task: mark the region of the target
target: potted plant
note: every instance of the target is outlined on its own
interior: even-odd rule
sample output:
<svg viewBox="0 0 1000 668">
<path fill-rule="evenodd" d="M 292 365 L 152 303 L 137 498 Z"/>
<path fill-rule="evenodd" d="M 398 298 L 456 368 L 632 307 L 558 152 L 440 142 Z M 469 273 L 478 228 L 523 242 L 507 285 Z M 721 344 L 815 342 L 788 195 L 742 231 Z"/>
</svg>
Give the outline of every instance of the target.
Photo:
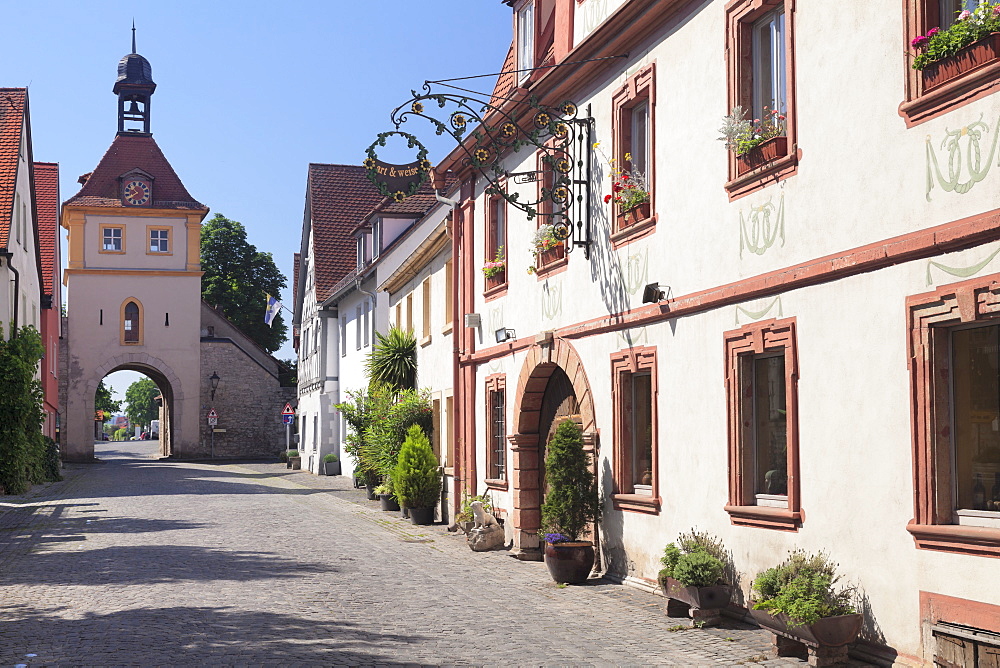
<svg viewBox="0 0 1000 668">
<path fill-rule="evenodd" d="M 332 453 L 329 453 L 323 456 L 324 472 L 327 476 L 340 475 L 341 473 L 341 464 L 336 454 Z"/>
<path fill-rule="evenodd" d="M 608 158 L 600 148 L 600 142 L 595 142 L 592 147 L 604 158 L 608 165 L 611 182 L 611 193 L 604 196 L 604 204 L 613 203 L 617 208 L 620 228 L 628 226 L 650 217 L 649 203 L 650 197 L 646 176 L 637 170 L 628 171 L 619 166 L 615 158 Z M 623 162 L 632 163 L 631 153 L 625 153 Z"/>
<path fill-rule="evenodd" d="M 412 425 L 408 430 L 406 439 L 400 448 L 397 465 L 392 477 L 393 489 L 400 504 L 409 509 L 411 522 L 416 525 L 433 523 L 434 513 L 441 491 L 441 475 L 438 462 L 432 450 L 427 437 L 419 425 Z"/>
<path fill-rule="evenodd" d="M 482 271 L 486 279 L 495 279 L 499 280 L 502 276 L 506 267 L 506 263 L 503 250 L 503 246 L 499 246 L 496 251 L 494 259 L 486 262 L 482 268 Z"/>
<path fill-rule="evenodd" d="M 967 72 L 997 61 L 1000 57 L 1000 2 L 987 2 L 971 10 L 962 10 L 952 25 L 943 30 L 938 27 L 931 28 L 926 35 L 919 35 L 912 40 L 910 45 L 916 52 L 912 65 L 913 69 L 920 70 L 925 91 L 931 90 Z"/>
<path fill-rule="evenodd" d="M 375 487 L 374 492 L 379 499 L 380 505 L 382 511 L 399 511 L 400 507 L 394 495 L 390 479 L 381 484 Z"/>
<path fill-rule="evenodd" d="M 590 467 L 588 455 L 583 451 L 582 429 L 570 419 L 560 423 L 548 447 L 545 462 L 545 475 L 549 488 L 541 509 L 541 526 L 545 541 L 544 561 L 555 582 L 572 584 L 586 582 L 593 567 L 595 558 L 593 543 L 582 539 L 591 524 L 599 521 L 602 509 L 595 476 Z"/>
<path fill-rule="evenodd" d="M 708 534 L 693 529 L 688 533 L 680 535 L 676 543 L 671 543 L 666 546 L 661 562 L 665 566 L 659 573 L 658 581 L 665 596 L 689 606 L 687 613 L 699 626 L 715 625 L 721 620 L 721 610 L 729 604 L 732 588 L 723 580 L 729 558 L 722 543 Z"/>
<path fill-rule="evenodd" d="M 799 654 L 804 644 L 810 656 L 810 665 L 830 665 L 846 659 L 848 645 L 857 637 L 862 625 L 862 615 L 856 613 L 850 602 L 854 592 L 853 588 L 838 588 L 837 563 L 831 562 L 825 553 L 809 554 L 797 549 L 781 564 L 760 573 L 753 581 L 752 588 L 751 613 L 758 624 L 774 634 L 774 646 L 779 656 Z"/>
<path fill-rule="evenodd" d="M 751 120 L 746 118 L 747 111 L 741 106 L 736 106 L 730 115 L 724 117 L 724 124 L 719 130 L 722 134 L 718 140 L 725 142 L 725 147 L 736 154 L 737 173 L 742 174 L 761 166 L 777 158 L 787 154 L 786 117 L 776 109 L 763 108 L 762 117 Z"/>
<path fill-rule="evenodd" d="M 532 238 L 531 245 L 531 251 L 537 265 L 539 261 L 539 257 L 555 249 L 564 242 L 556 235 L 556 229 L 554 225 L 545 223 L 539 226 Z M 537 268 L 533 265 L 528 268 L 528 274 L 534 274 Z"/>
<path fill-rule="evenodd" d="M 287 453 L 287 467 L 296 470 L 301 470 L 301 457 L 298 450 L 289 450 Z"/>
</svg>

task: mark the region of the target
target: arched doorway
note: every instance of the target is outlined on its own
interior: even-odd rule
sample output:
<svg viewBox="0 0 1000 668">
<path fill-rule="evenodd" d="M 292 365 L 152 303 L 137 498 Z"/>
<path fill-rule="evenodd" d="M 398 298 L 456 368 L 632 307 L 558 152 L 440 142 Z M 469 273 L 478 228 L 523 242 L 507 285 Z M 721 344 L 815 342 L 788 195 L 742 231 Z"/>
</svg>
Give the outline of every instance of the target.
<svg viewBox="0 0 1000 668">
<path fill-rule="evenodd" d="M 514 554 L 521 560 L 540 560 L 541 554 L 538 532 L 540 525 L 540 509 L 544 494 L 544 451 L 552 430 L 565 418 L 575 419 L 584 431 L 584 448 L 591 453 L 596 472 L 598 438 L 592 394 L 582 362 L 572 345 L 563 339 L 553 338 L 530 347 L 519 377 L 514 408 L 514 433 L 508 437 L 511 445 L 514 487 L 513 494 L 514 507 L 513 512 Z"/>
<path fill-rule="evenodd" d="M 173 391 L 164 374 L 143 365 L 127 365 L 113 369 L 100 381 L 95 398 L 95 455 L 98 459 L 123 449 L 118 441 L 143 441 L 138 445 L 124 449 L 144 457 L 167 456 L 170 452 L 171 437 L 170 420 Z"/>
</svg>

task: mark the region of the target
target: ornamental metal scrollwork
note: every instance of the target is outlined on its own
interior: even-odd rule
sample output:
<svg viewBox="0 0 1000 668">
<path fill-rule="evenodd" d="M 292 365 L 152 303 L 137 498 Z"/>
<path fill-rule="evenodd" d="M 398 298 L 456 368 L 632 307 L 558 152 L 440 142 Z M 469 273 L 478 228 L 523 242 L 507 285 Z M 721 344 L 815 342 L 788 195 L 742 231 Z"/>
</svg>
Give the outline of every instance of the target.
<svg viewBox="0 0 1000 668">
<path fill-rule="evenodd" d="M 543 105 L 533 96 L 526 100 L 503 106 L 510 99 L 501 99 L 438 82 L 425 82 L 421 92 L 411 90 L 412 98 L 391 111 L 390 118 L 399 134 L 399 128 L 414 116 L 429 122 L 437 135 L 451 135 L 464 154 L 463 164 L 477 171 L 488 183 L 485 193 L 499 196 L 527 214 L 528 221 L 538 217 L 553 226 L 556 238 L 567 241 L 567 252 L 580 245 L 588 257 L 591 238 L 589 187 L 591 167 L 591 138 L 593 119 L 580 117 L 580 111 L 574 102 L 567 100 L 556 106 Z M 511 173 L 502 164 L 507 156 L 528 147 L 540 152 L 539 169 Z M 432 84 L 450 88 L 463 94 L 435 91 Z M 520 190 L 516 185 L 541 184 Z"/>
<path fill-rule="evenodd" d="M 945 136 L 940 145 L 940 149 L 947 152 L 947 161 L 948 175 L 946 179 L 942 174 L 937 156 L 929 134 L 926 138 L 927 174 L 925 199 L 931 201 L 930 193 L 936 182 L 945 192 L 968 193 L 976 183 L 983 181 L 991 169 L 1000 137 L 1000 123 L 995 127 L 988 155 L 984 161 L 981 143 L 985 135 L 990 132 L 989 126 L 983 122 L 981 113 L 979 120 L 955 130 L 945 130 Z M 963 157 L 962 138 L 968 138 Z M 964 171 L 968 169 L 968 179 L 964 180 Z"/>
<path fill-rule="evenodd" d="M 376 187 L 383 196 L 393 198 L 397 203 L 408 197 L 414 195 L 427 180 L 432 165 L 427 159 L 428 151 L 415 136 L 398 130 L 380 133 L 375 141 L 366 150 L 367 157 L 363 162 L 367 177 Z M 408 148 L 418 147 L 415 161 L 404 165 L 393 165 L 379 160 L 375 148 L 377 146 L 386 147 L 387 138 L 395 134 L 406 139 Z"/>
</svg>

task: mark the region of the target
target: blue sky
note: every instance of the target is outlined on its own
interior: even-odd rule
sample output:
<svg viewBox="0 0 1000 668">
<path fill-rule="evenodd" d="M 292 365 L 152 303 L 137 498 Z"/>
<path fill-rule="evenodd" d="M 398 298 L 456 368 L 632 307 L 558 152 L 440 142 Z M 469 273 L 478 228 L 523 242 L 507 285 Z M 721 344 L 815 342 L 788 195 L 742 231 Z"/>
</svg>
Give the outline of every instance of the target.
<svg viewBox="0 0 1000 668">
<path fill-rule="evenodd" d="M 131 20 L 137 26 L 137 51 L 150 61 L 157 88 L 151 103 L 152 133 L 191 194 L 216 212 L 245 224 L 251 243 L 271 254 L 290 283 L 282 299 L 291 308 L 291 255 L 299 249 L 307 165 L 311 162 L 359 164 L 377 133 L 391 129 L 387 114 L 427 80 L 496 72 L 502 63 L 511 39 L 511 9 L 499 0 L 349 0 L 262 2 L 194 2 L 178 0 L 162 3 L 35 1 L 6 3 L 4 40 L 0 40 L 0 86 L 29 86 L 34 158 L 61 164 L 61 198 L 66 200 L 78 191 L 77 177 L 95 168 L 117 131 L 116 97 L 112 92 L 118 60 L 131 51 Z M 120 372 L 124 380 L 111 379 L 120 396 L 138 374 Z M 433 162 L 448 150 L 447 144 L 427 140 Z M 425 139 L 434 134 L 425 128 L 406 128 Z M 294 357 L 289 343 L 276 356 Z"/>
</svg>

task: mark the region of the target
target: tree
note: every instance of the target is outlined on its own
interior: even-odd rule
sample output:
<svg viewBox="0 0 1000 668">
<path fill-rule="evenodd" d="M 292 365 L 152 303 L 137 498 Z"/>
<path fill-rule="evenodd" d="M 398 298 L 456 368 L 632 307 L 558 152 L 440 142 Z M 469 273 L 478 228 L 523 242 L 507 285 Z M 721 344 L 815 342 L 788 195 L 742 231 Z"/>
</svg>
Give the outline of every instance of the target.
<svg viewBox="0 0 1000 668">
<path fill-rule="evenodd" d="M 104 384 L 102 380 L 99 384 L 95 396 L 95 411 L 103 411 L 106 418 L 121 410 L 121 401 L 117 401 L 113 400 L 111 390 Z"/>
<path fill-rule="evenodd" d="M 547 448 L 545 463 L 545 475 L 549 488 L 541 509 L 541 525 L 543 533 L 557 533 L 565 535 L 572 541 L 577 541 L 586 530 L 589 523 L 599 521 L 602 509 L 595 474 L 590 470 L 589 458 L 583 447 L 582 430 L 571 420 L 564 420 L 559 425 Z"/>
<path fill-rule="evenodd" d="M 155 400 L 160 393 L 155 383 L 148 378 L 143 378 L 129 385 L 126 391 L 125 399 L 127 403 L 126 412 L 130 424 L 148 426 L 153 420 L 158 418 L 159 408 Z"/>
<path fill-rule="evenodd" d="M 270 328 L 264 321 L 267 294 L 277 297 L 288 283 L 275 264 L 271 254 L 258 251 L 256 247 L 248 242 L 246 230 L 241 223 L 217 214 L 202 226 L 201 246 L 202 296 L 205 301 L 222 309 L 226 317 L 244 333 L 269 353 L 276 351 L 286 339 L 287 329 L 281 314 L 276 316 Z"/>
</svg>

